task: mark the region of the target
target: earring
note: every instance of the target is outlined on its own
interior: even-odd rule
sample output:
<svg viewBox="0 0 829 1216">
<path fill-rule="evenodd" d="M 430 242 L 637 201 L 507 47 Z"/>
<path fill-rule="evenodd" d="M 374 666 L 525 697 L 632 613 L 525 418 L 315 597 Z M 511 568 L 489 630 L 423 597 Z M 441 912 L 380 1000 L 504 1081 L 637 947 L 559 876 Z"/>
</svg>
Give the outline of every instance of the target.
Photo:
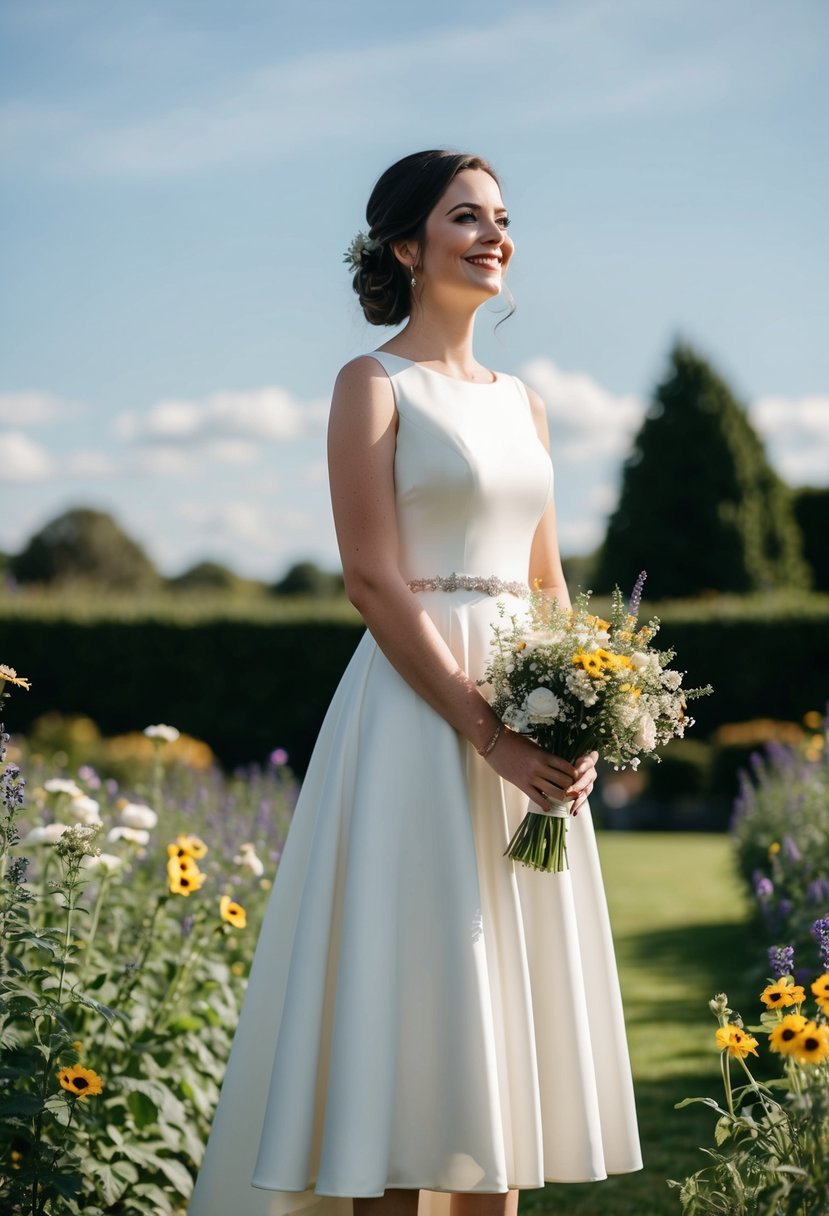
<svg viewBox="0 0 829 1216">
<path fill-rule="evenodd" d="M 411 277 L 410 282 L 412 288 L 415 288 L 417 284 L 415 273 L 414 263 L 411 268 Z"/>
</svg>

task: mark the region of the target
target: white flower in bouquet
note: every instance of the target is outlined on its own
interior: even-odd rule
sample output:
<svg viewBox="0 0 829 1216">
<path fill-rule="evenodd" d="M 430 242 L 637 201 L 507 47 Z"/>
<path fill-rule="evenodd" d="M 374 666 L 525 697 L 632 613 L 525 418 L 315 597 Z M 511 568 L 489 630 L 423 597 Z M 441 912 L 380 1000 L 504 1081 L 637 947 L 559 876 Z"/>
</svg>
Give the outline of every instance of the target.
<svg viewBox="0 0 829 1216">
<path fill-rule="evenodd" d="M 566 688 L 587 708 L 594 706 L 598 701 L 598 697 L 591 679 L 584 670 L 576 670 L 567 674 L 565 681 Z"/>
<path fill-rule="evenodd" d="M 634 740 L 634 746 L 637 751 L 650 752 L 655 748 L 657 740 L 656 724 L 653 718 L 647 711 L 643 711 L 638 718 Z"/>
<path fill-rule="evenodd" d="M 555 721 L 561 714 L 562 704 L 559 698 L 548 687 L 540 686 L 531 691 L 528 695 L 525 703 L 530 722 L 535 723 L 547 723 Z"/>
<path fill-rule="evenodd" d="M 135 803 L 125 801 L 118 804 L 120 822 L 130 828 L 151 830 L 157 825 L 158 817 L 155 811 L 145 804 Z"/>
<path fill-rule="evenodd" d="M 65 807 L 64 811 L 83 824 L 90 826 L 96 826 L 102 823 L 99 811 L 99 803 L 94 799 L 80 793 L 78 796 L 72 797 Z"/>
<path fill-rule="evenodd" d="M 510 706 L 504 711 L 502 719 L 505 725 L 511 729 L 519 733 L 526 733 L 530 725 L 530 718 L 526 709 L 516 706 Z"/>
</svg>

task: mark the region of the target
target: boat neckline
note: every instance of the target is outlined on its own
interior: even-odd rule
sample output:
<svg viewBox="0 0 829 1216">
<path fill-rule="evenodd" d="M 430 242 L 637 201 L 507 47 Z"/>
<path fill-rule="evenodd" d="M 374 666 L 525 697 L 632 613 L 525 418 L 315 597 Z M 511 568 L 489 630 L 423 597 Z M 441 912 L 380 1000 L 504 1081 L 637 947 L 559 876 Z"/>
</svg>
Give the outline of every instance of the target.
<svg viewBox="0 0 829 1216">
<path fill-rule="evenodd" d="M 455 377 L 426 366 L 427 365 L 389 351 L 376 350 L 371 352 L 372 356 L 390 356 L 428 373 L 457 384 L 475 388 L 490 388 L 495 387 L 503 382 L 504 377 L 502 373 L 492 372 L 495 378 L 488 382 L 474 382 Z"/>
</svg>

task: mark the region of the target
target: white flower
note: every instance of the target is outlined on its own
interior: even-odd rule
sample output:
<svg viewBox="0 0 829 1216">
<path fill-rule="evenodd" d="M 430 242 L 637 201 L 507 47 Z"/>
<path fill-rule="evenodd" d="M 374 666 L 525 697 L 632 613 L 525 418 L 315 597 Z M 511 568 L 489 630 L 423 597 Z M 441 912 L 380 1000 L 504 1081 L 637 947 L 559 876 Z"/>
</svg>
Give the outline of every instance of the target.
<svg viewBox="0 0 829 1216">
<path fill-rule="evenodd" d="M 145 830 L 133 828 L 128 826 L 116 826 L 110 830 L 106 838 L 108 842 L 114 843 L 121 839 L 125 839 L 140 846 L 146 845 L 149 841 L 149 832 Z"/>
<path fill-rule="evenodd" d="M 107 853 L 101 853 L 96 856 L 87 856 L 83 858 L 82 864 L 85 868 L 92 869 L 104 868 L 107 872 L 112 872 L 120 868 L 123 864 L 123 858 L 113 854 Z"/>
<path fill-rule="evenodd" d="M 158 817 L 155 811 L 145 804 L 127 802 L 121 806 L 119 811 L 121 823 L 132 829 L 152 829 L 157 825 Z"/>
<path fill-rule="evenodd" d="M 542 686 L 534 689 L 527 695 L 525 706 L 532 722 L 552 722 L 560 715 L 561 707 L 560 699 L 548 688 Z"/>
<path fill-rule="evenodd" d="M 176 741 L 180 736 L 179 730 L 175 727 L 164 724 L 157 724 L 146 727 L 143 732 L 146 737 L 153 739 L 159 739 L 165 742 L 171 743 Z"/>
<path fill-rule="evenodd" d="M 521 635 L 525 645 L 525 652 L 531 652 L 539 646 L 551 646 L 560 643 L 564 634 L 560 631 L 553 632 L 541 631 L 533 631 L 531 630 Z"/>
<path fill-rule="evenodd" d="M 648 666 L 649 657 L 647 654 L 637 651 L 630 656 L 634 667 L 638 670 L 643 670 Z"/>
<path fill-rule="evenodd" d="M 69 828 L 70 825 L 53 823 L 32 828 L 20 842 L 20 846 L 31 844 L 55 844 Z"/>
<path fill-rule="evenodd" d="M 590 707 L 598 702 L 598 696 L 593 686 L 593 682 L 584 670 L 578 670 L 569 673 L 566 678 L 566 685 L 569 691 L 581 701 L 586 707 Z"/>
<path fill-rule="evenodd" d="M 596 631 L 594 635 L 595 640 L 599 645 L 603 645 L 609 641 L 609 631 L 602 629 Z"/>
<path fill-rule="evenodd" d="M 682 679 L 682 673 L 670 669 L 662 671 L 662 683 L 665 688 L 671 691 L 675 691 L 680 687 Z"/>
<path fill-rule="evenodd" d="M 521 733 L 525 732 L 529 729 L 530 721 L 529 716 L 525 710 L 515 705 L 511 705 L 505 711 L 503 715 L 503 721 L 506 726 L 515 731 Z"/>
<path fill-rule="evenodd" d="M 240 847 L 240 851 L 234 858 L 235 864 L 249 869 L 255 877 L 262 877 L 265 868 L 263 863 L 256 853 L 253 843 L 243 843 Z"/>
<path fill-rule="evenodd" d="M 71 799 L 64 808 L 65 812 L 86 825 L 94 826 L 102 823 L 99 812 L 99 803 L 93 798 L 80 794 Z"/>
<path fill-rule="evenodd" d="M 81 797 L 84 793 L 72 779 L 51 778 L 45 782 L 43 788 L 48 793 L 54 793 L 58 794 L 63 793 L 68 794 L 71 798 Z"/>
<path fill-rule="evenodd" d="M 646 711 L 640 714 L 634 741 L 634 745 L 638 751 L 651 752 L 656 745 L 656 726 L 653 718 Z"/>
</svg>

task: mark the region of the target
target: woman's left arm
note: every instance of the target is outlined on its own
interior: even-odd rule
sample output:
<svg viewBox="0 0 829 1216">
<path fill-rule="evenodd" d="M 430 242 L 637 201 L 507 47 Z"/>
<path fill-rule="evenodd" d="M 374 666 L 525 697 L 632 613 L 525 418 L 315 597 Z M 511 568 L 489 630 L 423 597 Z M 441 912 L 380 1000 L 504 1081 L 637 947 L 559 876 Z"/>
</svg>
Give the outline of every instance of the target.
<svg viewBox="0 0 829 1216">
<path fill-rule="evenodd" d="M 562 567 L 557 531 L 556 515 L 554 502 L 552 498 L 537 527 L 531 550 L 529 577 L 530 586 L 538 588 L 565 607 L 569 608 L 571 603 Z M 533 390 L 525 386 L 532 410 L 533 420 L 540 440 L 549 454 L 550 444 L 546 410 L 542 398 Z M 598 758 L 598 752 L 592 752 L 577 760 L 575 766 L 580 777 L 593 769 L 593 777 L 588 786 L 575 801 L 571 809 L 575 815 L 592 791 L 595 780 L 595 765 Z"/>
</svg>

